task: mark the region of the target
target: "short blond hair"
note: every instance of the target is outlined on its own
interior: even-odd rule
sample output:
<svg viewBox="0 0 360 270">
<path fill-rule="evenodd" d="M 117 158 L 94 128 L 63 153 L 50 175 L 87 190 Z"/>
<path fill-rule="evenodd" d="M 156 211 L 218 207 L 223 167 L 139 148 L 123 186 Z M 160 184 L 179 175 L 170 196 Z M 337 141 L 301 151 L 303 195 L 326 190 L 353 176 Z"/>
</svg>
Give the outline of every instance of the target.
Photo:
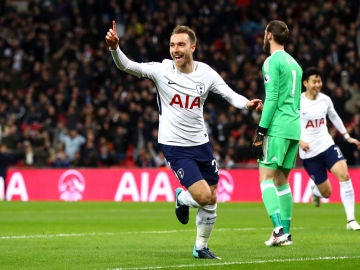
<svg viewBox="0 0 360 270">
<path fill-rule="evenodd" d="M 197 40 L 195 32 L 190 28 L 188 26 L 182 25 L 177 25 L 173 30 L 172 35 L 177 34 L 185 33 L 188 34 L 190 41 L 192 45 L 196 45 Z"/>
</svg>

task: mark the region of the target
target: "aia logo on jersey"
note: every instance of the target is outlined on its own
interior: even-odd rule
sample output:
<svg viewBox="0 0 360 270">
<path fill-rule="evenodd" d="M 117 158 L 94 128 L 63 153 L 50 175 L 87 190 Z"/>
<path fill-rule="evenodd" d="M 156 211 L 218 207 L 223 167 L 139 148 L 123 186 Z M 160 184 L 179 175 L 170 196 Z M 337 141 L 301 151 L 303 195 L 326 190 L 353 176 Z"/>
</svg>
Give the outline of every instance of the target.
<svg viewBox="0 0 360 270">
<path fill-rule="evenodd" d="M 321 125 L 325 125 L 325 119 L 323 118 L 318 119 L 308 120 L 308 121 L 305 127 L 306 129 L 309 128 L 317 128 L 321 126 Z"/>
<path fill-rule="evenodd" d="M 175 94 L 177 95 L 174 95 L 170 103 L 171 106 L 175 106 L 176 105 L 180 107 L 180 108 L 191 109 L 196 108 L 200 108 L 200 97 L 192 97 L 187 95 L 183 97 L 182 98 L 179 94 Z"/>
</svg>

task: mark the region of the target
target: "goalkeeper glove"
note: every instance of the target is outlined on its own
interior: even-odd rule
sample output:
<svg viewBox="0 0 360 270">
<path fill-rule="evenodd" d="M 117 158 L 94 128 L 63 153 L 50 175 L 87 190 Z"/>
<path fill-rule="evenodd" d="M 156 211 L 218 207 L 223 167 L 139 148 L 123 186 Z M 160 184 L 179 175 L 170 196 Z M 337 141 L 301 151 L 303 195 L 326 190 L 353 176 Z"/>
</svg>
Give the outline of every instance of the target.
<svg viewBox="0 0 360 270">
<path fill-rule="evenodd" d="M 253 153 L 255 154 L 256 158 L 261 159 L 262 159 L 264 155 L 263 150 L 263 141 L 268 129 L 264 128 L 259 126 L 253 139 L 252 146 Z"/>
</svg>

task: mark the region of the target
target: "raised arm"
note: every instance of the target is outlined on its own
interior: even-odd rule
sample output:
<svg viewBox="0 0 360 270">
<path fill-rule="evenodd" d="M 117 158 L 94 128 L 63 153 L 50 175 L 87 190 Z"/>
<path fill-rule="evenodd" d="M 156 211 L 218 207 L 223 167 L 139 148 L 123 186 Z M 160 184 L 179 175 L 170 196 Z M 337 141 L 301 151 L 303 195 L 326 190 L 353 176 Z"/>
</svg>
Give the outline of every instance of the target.
<svg viewBox="0 0 360 270">
<path fill-rule="evenodd" d="M 141 66 L 141 64 L 131 60 L 123 53 L 119 47 L 119 38 L 117 34 L 116 23 L 114 19 L 112 22 L 112 28 L 109 29 L 105 37 L 105 39 L 117 68 L 130 74 L 139 77 L 149 77 L 146 75 L 151 74 L 151 69 L 149 70 L 145 70 Z"/>
<path fill-rule="evenodd" d="M 108 46 L 111 50 L 116 50 L 117 46 L 118 48 L 119 39 L 117 34 L 116 23 L 114 19 L 112 22 L 112 29 L 110 28 L 107 33 L 105 37 L 106 42 Z"/>
</svg>

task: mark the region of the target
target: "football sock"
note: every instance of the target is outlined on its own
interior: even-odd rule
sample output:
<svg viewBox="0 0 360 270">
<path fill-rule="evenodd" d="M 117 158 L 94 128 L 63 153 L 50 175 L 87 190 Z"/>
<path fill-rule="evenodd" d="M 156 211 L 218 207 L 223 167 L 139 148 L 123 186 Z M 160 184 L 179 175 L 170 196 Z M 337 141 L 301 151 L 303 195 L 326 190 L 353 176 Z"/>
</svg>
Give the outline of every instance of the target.
<svg viewBox="0 0 360 270">
<path fill-rule="evenodd" d="M 351 180 L 352 179 L 347 180 L 349 181 L 339 182 L 340 186 L 340 195 L 343 206 L 344 206 L 347 219 L 347 221 L 354 220 L 355 218 L 354 210 L 355 206 L 355 199 L 353 186 Z"/>
<path fill-rule="evenodd" d="M 199 208 L 200 206 L 192 197 L 189 191 L 187 190 L 182 192 L 181 192 L 178 197 L 179 200 L 181 204 L 186 205 L 190 207 Z"/>
<path fill-rule="evenodd" d="M 283 226 L 284 232 L 285 233 L 290 233 L 290 227 L 292 216 L 293 204 L 293 200 L 290 185 L 288 184 L 284 184 L 286 185 L 278 186 L 277 188 L 280 204 L 280 208 L 281 222 Z"/>
<path fill-rule="evenodd" d="M 195 246 L 197 250 L 204 249 L 202 248 L 207 247 L 207 244 L 216 221 L 217 215 L 216 213 L 216 207 L 212 207 L 215 208 L 215 210 L 211 211 L 208 211 L 202 208 L 199 208 L 196 217 L 196 224 L 197 230 Z"/>
<path fill-rule="evenodd" d="M 280 203 L 276 188 L 274 184 L 273 180 L 265 180 L 261 182 L 260 186 L 262 194 L 262 199 L 268 214 L 272 221 L 274 226 L 274 228 L 281 226 L 282 226 L 280 212 Z"/>
</svg>

